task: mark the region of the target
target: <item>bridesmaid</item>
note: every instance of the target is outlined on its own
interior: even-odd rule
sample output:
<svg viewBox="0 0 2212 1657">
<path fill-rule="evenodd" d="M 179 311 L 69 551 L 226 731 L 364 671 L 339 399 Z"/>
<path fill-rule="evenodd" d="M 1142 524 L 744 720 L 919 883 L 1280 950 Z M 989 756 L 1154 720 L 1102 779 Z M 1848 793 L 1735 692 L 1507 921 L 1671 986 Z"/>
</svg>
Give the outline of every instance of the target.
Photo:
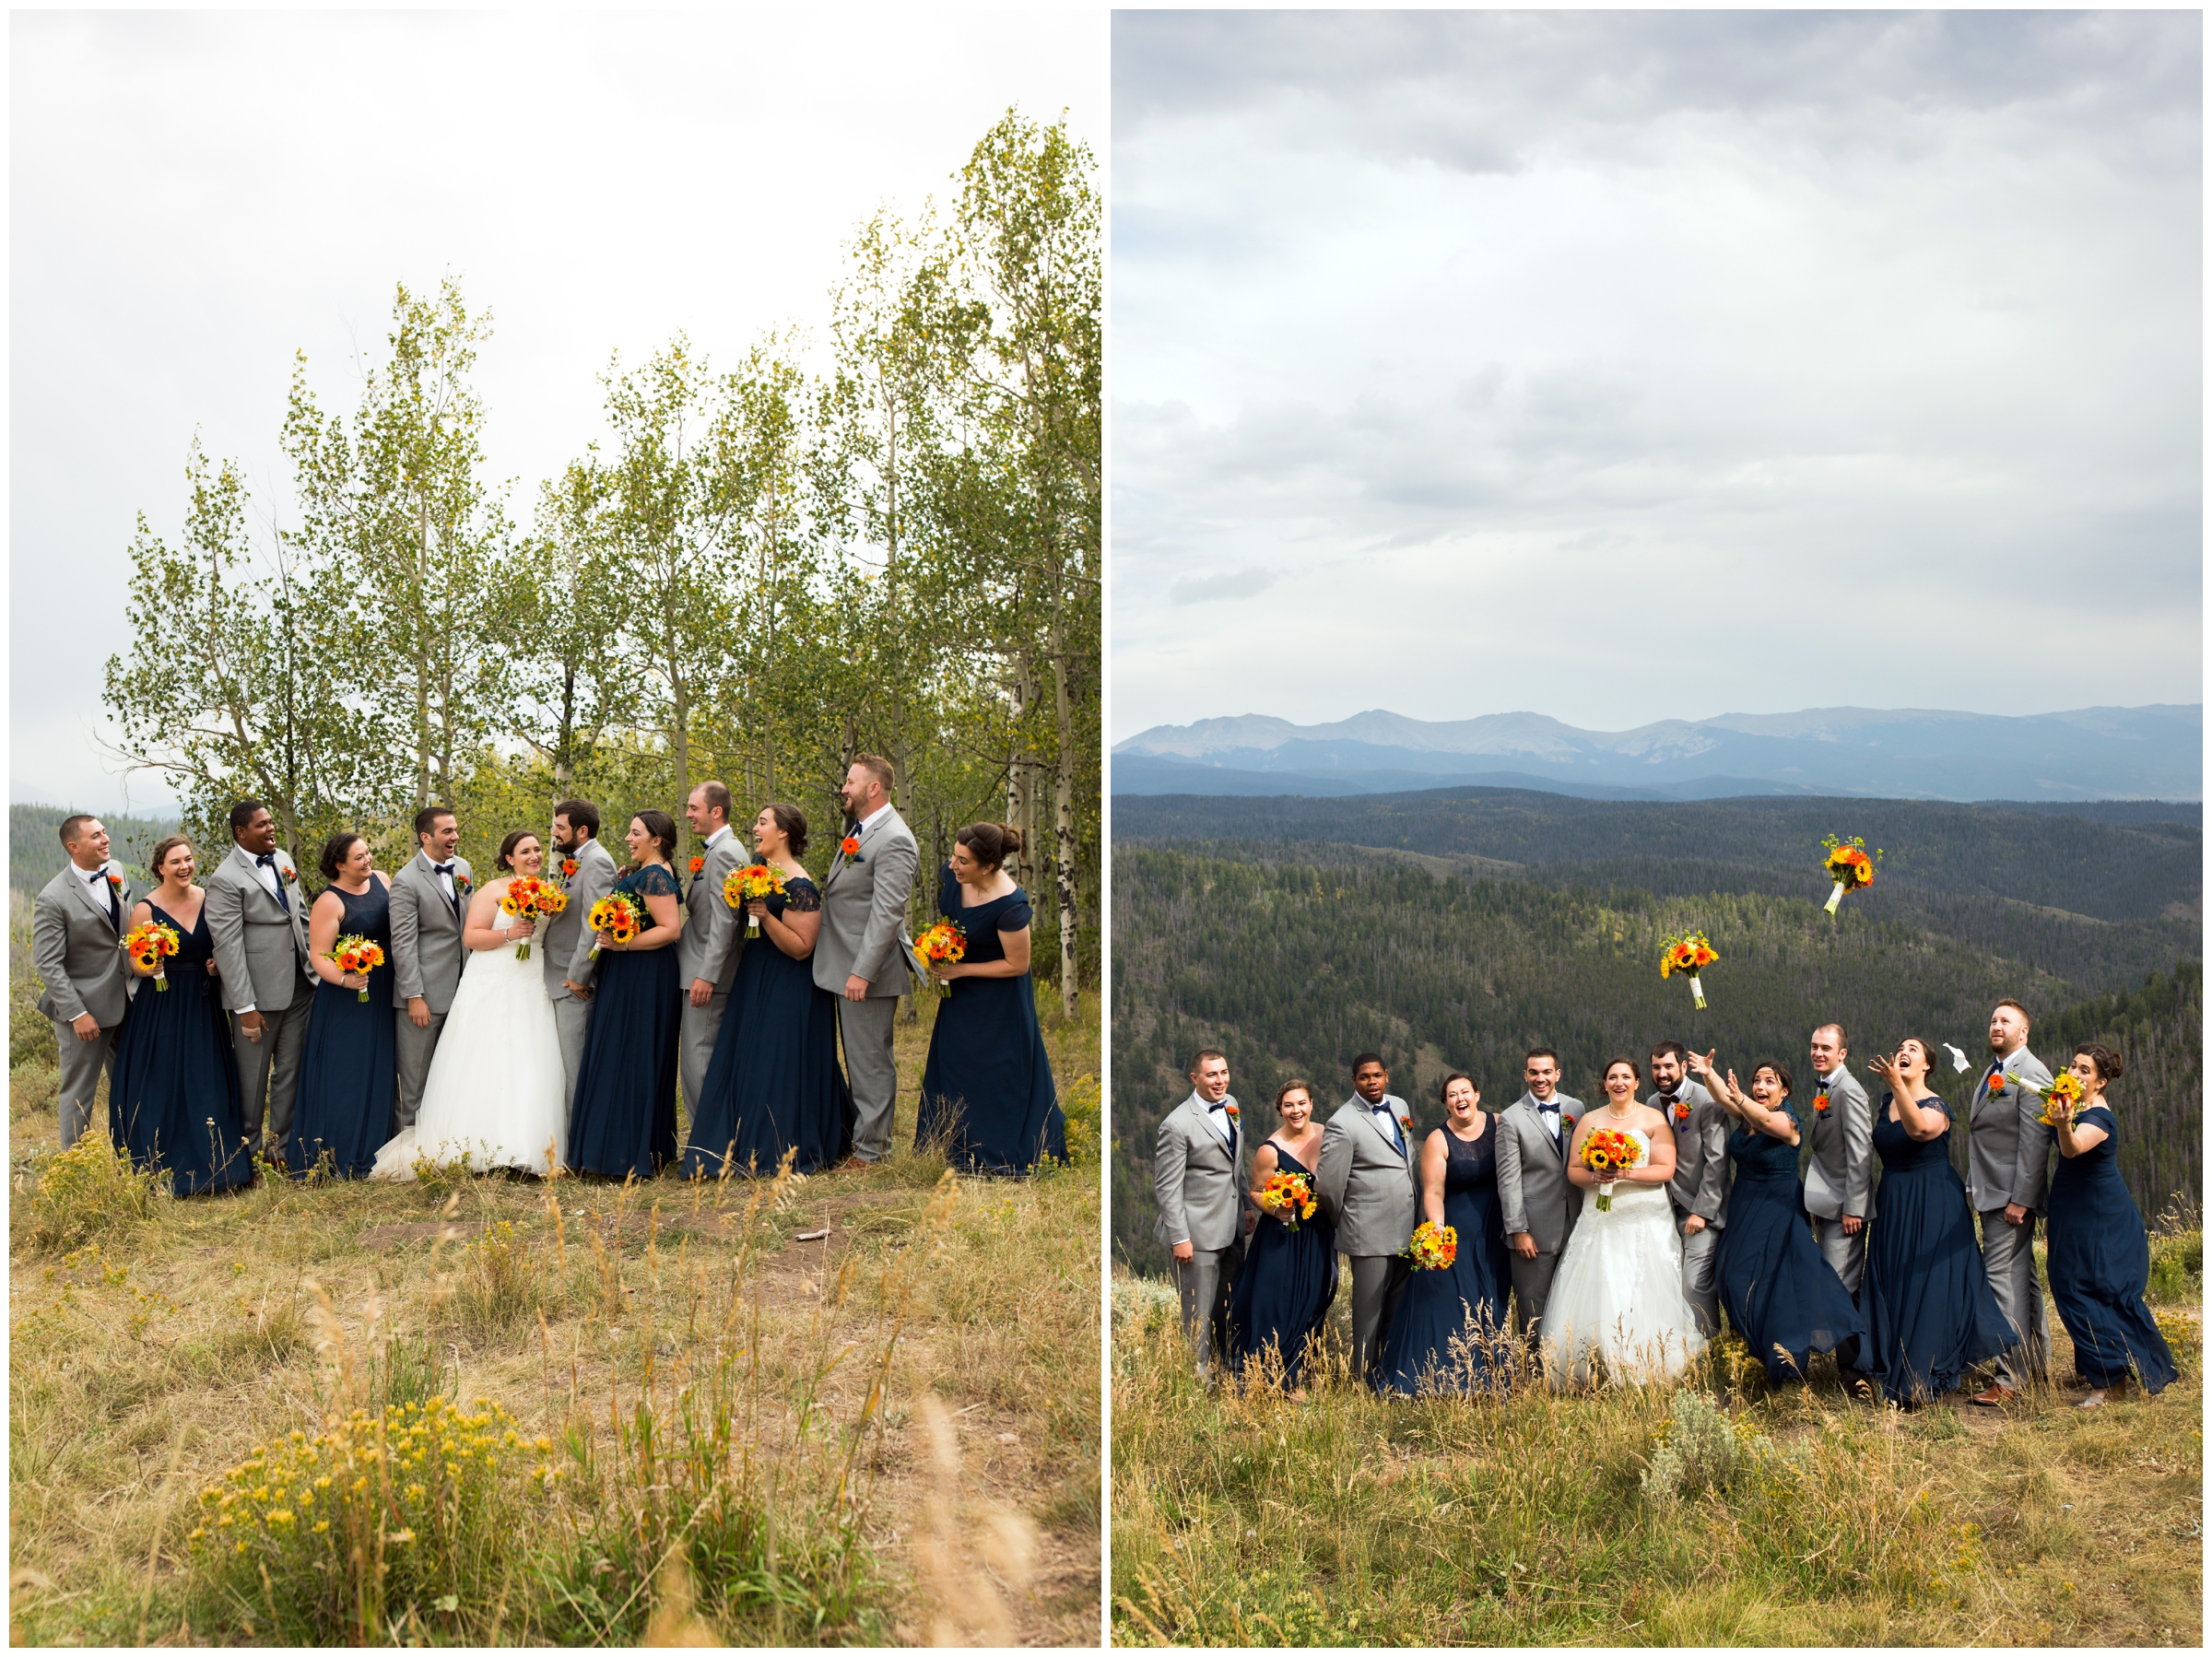
<svg viewBox="0 0 2212 1657">
<path fill-rule="evenodd" d="M 1043 1158 L 1065 1161 L 1065 1127 L 1040 1028 L 1030 967 L 1032 911 L 1028 896 L 1003 869 L 1004 862 L 1022 849 L 1022 835 L 1008 826 L 985 822 L 961 828 L 940 887 L 939 913 L 961 925 L 967 938 L 963 960 L 932 969 L 938 981 L 954 985 L 936 1015 L 922 1084 L 915 1145 L 943 1135 L 947 1160 L 991 1172 L 1026 1173 Z"/>
<path fill-rule="evenodd" d="M 110 1129 L 115 1146 L 129 1152 L 137 1166 L 170 1169 L 177 1196 L 218 1191 L 252 1183 L 255 1170 L 243 1137 L 241 1093 L 229 1033 L 216 989 L 212 938 L 204 916 L 204 892 L 193 885 L 195 857 L 187 839 L 173 835 L 156 845 L 149 863 L 159 886 L 132 908 L 129 928 L 158 922 L 178 934 L 180 951 L 162 965 L 166 992 L 141 981 L 118 1042 L 110 1087 Z M 126 968 L 142 981 L 154 975 L 126 959 Z"/>
<path fill-rule="evenodd" d="M 359 833 L 340 830 L 325 842 L 317 866 L 331 883 L 314 900 L 309 914 L 310 965 L 319 980 L 304 1043 L 292 1132 L 285 1146 L 285 1161 L 295 1176 L 308 1173 L 326 1155 L 339 1178 L 363 1178 L 372 1169 L 376 1149 L 391 1137 L 396 1093 L 394 995 L 388 876 L 375 870 L 369 842 Z M 331 957 L 339 937 L 355 934 L 368 936 L 383 947 L 387 961 L 366 975 L 341 972 Z"/>
<path fill-rule="evenodd" d="M 2116 1119 L 2103 1094 L 2124 1073 L 2121 1055 L 2106 1045 L 2092 1043 L 2075 1048 L 2071 1070 L 2083 1087 L 2083 1098 L 2071 1110 L 2053 1099 L 2045 1112 L 2057 1120 L 2051 1131 L 2062 1158 L 2048 1193 L 2048 1278 L 2052 1298 L 2074 1344 L 2077 1368 L 2092 1389 L 2077 1407 L 2099 1407 L 2110 1388 L 2124 1385 L 2132 1368 L 2146 1391 L 2155 1395 L 2177 1376 L 2171 1351 L 2144 1301 L 2149 1266 L 2145 1225 L 2116 1166 Z"/>
<path fill-rule="evenodd" d="M 1867 1328 L 1861 1365 L 1891 1401 L 1912 1407 L 1931 1402 L 1957 1386 L 1970 1367 L 1994 1357 L 2018 1339 L 1990 1287 L 1964 1185 L 1949 1160 L 1949 1108 L 1929 1088 L 1930 1050 L 1923 1040 L 1908 1037 L 1894 1056 L 1876 1059 L 1871 1068 L 1890 1088 L 1877 1113 L 1872 1143 L 1883 1167 L 1870 1221 L 1860 1302 Z"/>
<path fill-rule="evenodd" d="M 686 1177 L 714 1177 L 724 1170 L 754 1175 L 773 1173 L 787 1149 L 794 1152 L 794 1169 L 803 1174 L 835 1166 L 850 1152 L 853 1111 L 851 1092 L 837 1056 L 837 997 L 815 984 L 809 963 L 821 924 L 821 894 L 799 861 L 810 838 L 806 817 L 796 806 L 773 803 L 762 809 L 752 827 L 755 859 L 784 875 L 784 894 L 747 903 L 747 912 L 759 918 L 760 933 L 747 939 L 718 1031 L 681 1168 Z"/>
<path fill-rule="evenodd" d="M 570 1117 L 568 1168 L 614 1178 L 651 1178 L 677 1158 L 676 1091 L 682 997 L 673 946 L 682 929 L 673 857 L 678 836 L 671 816 L 651 808 L 633 817 L 626 838 L 633 861 L 613 889 L 635 897 L 647 913 L 650 923 L 625 945 L 601 934 L 598 976 Z"/>
<path fill-rule="evenodd" d="M 1496 1135 L 1471 1077 L 1457 1073 L 1444 1080 L 1441 1097 L 1448 1122 L 1427 1136 L 1419 1157 L 1422 1217 L 1455 1229 L 1456 1257 L 1451 1269 L 1414 1271 L 1392 1321 L 1380 1364 L 1380 1388 L 1410 1394 L 1444 1390 L 1466 1393 L 1480 1385 L 1502 1384 L 1510 1371 L 1511 1349 L 1505 1329 L 1511 1274 L 1497 1185 Z"/>
<path fill-rule="evenodd" d="M 1251 1175 L 1253 1200 L 1261 1214 L 1230 1299 L 1229 1359 L 1240 1374 L 1271 1346 L 1280 1357 L 1283 1381 L 1297 1400 L 1305 1396 L 1300 1382 L 1310 1339 L 1317 1341 L 1337 1287 L 1337 1263 L 1333 1225 L 1322 1209 L 1292 1227 L 1283 1212 L 1270 1207 L 1264 1188 L 1277 1171 L 1317 1176 L 1323 1127 L 1314 1122 L 1311 1084 L 1293 1078 L 1276 1096 L 1278 1129 L 1255 1150 Z"/>
<path fill-rule="evenodd" d="M 1862 1315 L 1807 1228 L 1797 1166 L 1803 1122 L 1789 1099 L 1794 1079 L 1786 1069 L 1773 1062 L 1756 1065 L 1747 1096 L 1732 1072 L 1722 1081 L 1709 1054 L 1688 1054 L 1688 1067 L 1737 1123 L 1727 1142 L 1735 1173 L 1716 1264 L 1719 1293 L 1732 1326 L 1763 1362 L 1771 1387 L 1806 1380 L 1811 1352 L 1838 1353 L 1840 1367 L 1855 1355 L 1865 1327 Z"/>
</svg>

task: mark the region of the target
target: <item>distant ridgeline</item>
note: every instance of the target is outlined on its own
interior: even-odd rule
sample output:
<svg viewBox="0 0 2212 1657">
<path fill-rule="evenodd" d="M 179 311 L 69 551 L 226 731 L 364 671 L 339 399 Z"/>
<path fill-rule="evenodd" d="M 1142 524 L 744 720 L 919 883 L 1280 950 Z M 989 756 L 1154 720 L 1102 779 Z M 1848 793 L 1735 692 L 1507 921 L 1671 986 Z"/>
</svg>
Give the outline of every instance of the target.
<svg viewBox="0 0 2212 1657">
<path fill-rule="evenodd" d="M 60 825 L 73 810 L 37 805 L 10 805 L 10 882 L 12 889 L 33 895 L 62 869 L 68 858 L 57 837 Z M 112 852 L 133 869 L 135 880 L 146 881 L 145 861 L 159 840 L 177 831 L 176 817 L 135 817 L 96 814 L 110 832 Z"/>
<path fill-rule="evenodd" d="M 1569 1092 L 1593 1101 L 1604 1059 L 1673 1036 L 1719 1052 L 1739 1073 L 1767 1055 L 1788 1064 L 1807 1101 L 1806 1040 L 1814 1024 L 1835 1017 L 1847 1026 L 1854 1067 L 1908 1035 L 1957 1045 L 1980 1064 L 1991 1005 L 2011 994 L 2032 1009 L 2034 1051 L 2055 1065 L 2074 1040 L 2109 1040 L 2129 1064 L 2113 1095 L 2122 1122 L 2122 1168 L 2147 1217 L 2201 1185 L 2201 823 L 2197 806 L 2064 807 L 1759 798 L 1689 805 L 1593 802 L 1530 792 L 1460 789 L 1338 799 L 1114 797 L 1113 1216 L 1116 1252 L 1139 1270 L 1164 1271 L 1165 1252 L 1151 1238 L 1150 1156 L 1159 1116 L 1186 1094 L 1189 1052 L 1208 1044 L 1227 1051 L 1253 1142 L 1273 1128 L 1272 1094 L 1294 1074 L 1312 1079 L 1324 1115 L 1348 1095 L 1347 1060 L 1364 1047 L 1383 1052 L 1424 1129 L 1441 1120 L 1434 1087 L 1450 1069 L 1473 1073 L 1491 1111 L 1519 1096 L 1522 1053 L 1534 1044 L 1559 1050 Z M 1820 838 L 1857 835 L 1886 852 L 1876 882 L 1828 918 Z M 1661 938 L 1691 926 L 1707 932 L 1722 958 L 1703 978 L 1711 1009 L 1696 1014 L 1685 985 L 1658 977 Z M 1962 1114 L 1969 1084 L 1946 1057 L 1935 1084 Z"/>
</svg>

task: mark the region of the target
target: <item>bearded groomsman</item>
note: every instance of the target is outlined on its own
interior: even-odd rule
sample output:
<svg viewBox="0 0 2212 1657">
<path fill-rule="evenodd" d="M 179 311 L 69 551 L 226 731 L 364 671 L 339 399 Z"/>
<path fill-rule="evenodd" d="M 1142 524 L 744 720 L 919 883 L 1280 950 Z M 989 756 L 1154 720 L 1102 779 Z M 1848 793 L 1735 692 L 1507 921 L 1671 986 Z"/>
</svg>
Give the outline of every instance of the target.
<svg viewBox="0 0 2212 1657">
<path fill-rule="evenodd" d="M 232 1016 L 234 1053 L 241 1087 L 241 1130 L 249 1151 L 260 1155 L 265 1115 L 274 1144 L 270 1158 L 280 1161 L 289 1137 L 315 979 L 309 962 L 308 910 L 290 855 L 277 845 L 274 814 L 257 799 L 234 804 L 229 820 L 235 846 L 206 877 L 205 905 L 223 1003 Z"/>
<path fill-rule="evenodd" d="M 596 964 L 589 957 L 595 939 L 585 922 L 591 908 L 611 892 L 619 876 L 617 863 L 597 840 L 602 817 L 594 802 L 573 798 L 556 805 L 551 832 L 558 857 L 554 868 L 568 897 L 567 908 L 544 927 L 542 950 L 547 993 L 553 1003 L 564 1074 L 564 1100 L 572 1101 L 588 1025 L 588 1007 Z"/>
<path fill-rule="evenodd" d="M 36 1005 L 53 1025 L 60 1075 L 59 1126 L 62 1149 L 69 1149 L 88 1131 L 101 1072 L 111 1070 L 119 1033 L 128 1010 L 133 988 L 119 946 L 133 899 L 124 869 L 110 858 L 110 837 L 98 818 L 79 813 L 65 818 L 58 832 L 70 862 L 38 894 L 33 910 L 32 958 L 45 987 Z"/>
<path fill-rule="evenodd" d="M 2051 1138 L 2039 1118 L 2044 1110 L 2041 1093 L 2053 1079 L 2046 1066 L 2027 1048 L 2031 1020 L 2022 1005 L 2009 998 L 1997 1003 L 1989 1024 L 1990 1065 L 1974 1090 L 1969 1114 L 1970 1185 L 1973 1205 L 1980 1214 L 1987 1277 L 2000 1308 L 2022 1340 L 1997 1358 L 1994 1383 L 1971 1402 L 1986 1406 L 2001 1405 L 2050 1367 L 2048 1318 L 2031 1250 L 2037 1216 L 2045 1210 Z"/>
<path fill-rule="evenodd" d="M 1358 1054 L 1353 1065 L 1354 1095 L 1333 1114 L 1324 1133 L 1315 1193 L 1335 1220 L 1336 1247 L 1350 1259 L 1355 1373 L 1370 1383 L 1394 1313 L 1408 1281 L 1411 1267 L 1401 1252 L 1410 1241 L 1418 1205 L 1418 1149 L 1411 1113 L 1405 1101 L 1388 1092 L 1389 1072 L 1379 1053 Z"/>
<path fill-rule="evenodd" d="M 865 753 L 853 760 L 841 793 L 849 822 L 823 882 L 821 920 L 812 960 L 815 983 L 840 995 L 839 1024 L 856 1117 L 850 1166 L 876 1162 L 889 1150 L 897 1088 L 892 1028 L 900 995 L 908 988 L 905 908 L 918 871 L 918 846 L 908 826 L 888 800 L 896 774 L 888 759 Z"/>
<path fill-rule="evenodd" d="M 1708 1340 L 1719 1332 L 1717 1266 L 1720 1234 L 1725 1224 L 1729 1173 L 1727 1146 L 1731 1119 L 1701 1085 L 1687 1078 L 1684 1044 L 1671 1040 L 1655 1046 L 1650 1057 L 1654 1091 L 1644 1102 L 1664 1113 L 1677 1141 L 1677 1168 L 1667 1188 L 1683 1242 L 1680 1287 Z"/>
<path fill-rule="evenodd" d="M 688 986 L 682 1014 L 679 1053 L 681 1085 L 694 1122 L 698 1118 L 701 1088 L 737 968 L 741 937 L 737 911 L 724 899 L 725 878 L 746 862 L 746 844 L 728 824 L 732 795 L 723 781 L 708 780 L 693 789 L 687 802 L 687 819 L 704 843 L 697 872 L 691 874 L 686 898 L 687 918 L 677 942 L 679 981 Z"/>
<path fill-rule="evenodd" d="M 1581 1192 L 1567 1177 L 1567 1153 L 1583 1108 L 1581 1101 L 1559 1092 L 1559 1069 L 1556 1052 L 1547 1047 L 1531 1050 L 1524 1060 L 1524 1094 L 1499 1117 L 1496 1157 L 1502 1226 L 1511 1252 L 1514 1325 L 1534 1351 L 1540 1351 L 1540 1325 L 1556 1266 L 1581 1211 Z"/>
<path fill-rule="evenodd" d="M 1230 1070 L 1224 1054 L 1209 1048 L 1195 1054 L 1189 1073 L 1194 1091 L 1163 1119 L 1158 1131 L 1153 1181 L 1158 1217 L 1155 1235 L 1171 1251 L 1183 1328 L 1199 1379 L 1207 1377 L 1214 1355 L 1227 1353 L 1230 1291 L 1241 1265 L 1243 1233 L 1253 1223 L 1238 1102 L 1230 1094 Z"/>
<path fill-rule="evenodd" d="M 430 805 L 417 814 L 415 824 L 419 852 L 391 878 L 390 907 L 395 1005 L 397 1099 L 392 1133 L 405 1132 L 414 1124 L 436 1048 L 465 964 L 464 921 L 473 884 L 470 865 L 456 854 L 459 834 L 452 808 Z"/>
<path fill-rule="evenodd" d="M 1872 1112 L 1865 1088 L 1849 1070 L 1845 1031 L 1838 1022 L 1817 1028 L 1810 1039 L 1810 1059 L 1818 1079 L 1807 1132 L 1811 1153 L 1804 1176 L 1804 1204 L 1814 1223 L 1820 1252 L 1855 1299 L 1864 1270 L 1865 1216 L 1869 1209 L 1873 1174 Z"/>
</svg>

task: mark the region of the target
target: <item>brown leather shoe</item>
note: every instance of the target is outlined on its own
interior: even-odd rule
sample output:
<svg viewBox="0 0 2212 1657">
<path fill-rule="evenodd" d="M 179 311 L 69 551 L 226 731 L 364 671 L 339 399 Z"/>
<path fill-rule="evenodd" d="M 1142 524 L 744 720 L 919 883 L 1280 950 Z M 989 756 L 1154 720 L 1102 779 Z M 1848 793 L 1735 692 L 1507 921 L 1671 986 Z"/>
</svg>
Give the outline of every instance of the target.
<svg viewBox="0 0 2212 1657">
<path fill-rule="evenodd" d="M 1988 1407 L 2002 1407 L 2018 1397 L 2017 1392 L 2000 1382 L 1993 1382 L 1984 1392 L 1971 1398 L 1969 1402 L 1973 1404 Z"/>
</svg>

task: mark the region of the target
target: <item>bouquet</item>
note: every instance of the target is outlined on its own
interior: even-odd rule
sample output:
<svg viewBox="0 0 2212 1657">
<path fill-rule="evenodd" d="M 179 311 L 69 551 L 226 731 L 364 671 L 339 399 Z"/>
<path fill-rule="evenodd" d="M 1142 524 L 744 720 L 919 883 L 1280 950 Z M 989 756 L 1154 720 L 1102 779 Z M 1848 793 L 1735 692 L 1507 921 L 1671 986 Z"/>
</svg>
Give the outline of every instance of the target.
<svg viewBox="0 0 2212 1657">
<path fill-rule="evenodd" d="M 1641 1157 L 1641 1147 L 1634 1138 L 1624 1132 L 1601 1128 L 1591 1132 L 1579 1155 L 1583 1165 L 1598 1178 L 1596 1210 L 1608 1213 L 1612 1206 L 1612 1192 L 1618 1174 L 1634 1166 Z"/>
<path fill-rule="evenodd" d="M 365 975 L 384 965 L 386 958 L 383 948 L 372 939 L 360 934 L 349 934 L 337 939 L 330 958 L 342 973 Z M 359 993 L 359 1000 L 364 1004 L 370 1000 L 370 990 L 365 986 Z"/>
<path fill-rule="evenodd" d="M 1876 862 L 1884 854 L 1879 847 L 1869 856 L 1860 837 L 1843 840 L 1831 835 L 1824 838 L 1823 844 L 1827 851 L 1825 868 L 1835 884 L 1824 910 L 1832 916 L 1837 913 L 1841 901 L 1847 892 L 1870 885 L 1874 878 Z"/>
<path fill-rule="evenodd" d="M 1271 1175 L 1262 1190 L 1264 1205 L 1289 1229 L 1295 1231 L 1300 1220 L 1312 1217 L 1317 1206 L 1309 1175 L 1279 1169 Z"/>
<path fill-rule="evenodd" d="M 159 923 L 149 922 L 128 931 L 123 941 L 123 948 L 138 967 L 151 970 L 157 991 L 164 993 L 169 989 L 163 962 L 179 952 L 181 942 L 176 930 Z"/>
<path fill-rule="evenodd" d="M 587 924 L 594 933 L 626 946 L 646 926 L 646 916 L 637 899 L 629 894 L 615 892 L 597 901 L 587 914 Z M 586 958 L 596 960 L 602 946 L 595 942 Z"/>
<path fill-rule="evenodd" d="M 930 967 L 959 962 L 964 957 L 966 943 L 964 928 L 956 921 L 941 920 L 917 936 L 913 945 L 916 954 Z"/>
<path fill-rule="evenodd" d="M 2043 1125 L 2057 1126 L 2071 1119 L 2073 1111 L 2084 1096 L 2083 1085 L 2072 1071 L 2059 1073 L 2049 1087 L 2041 1090 L 2040 1096 L 2044 1101 L 2044 1107 L 2037 1121 Z M 2053 1106 L 2061 1108 L 2058 1114 L 2053 1114 Z"/>
<path fill-rule="evenodd" d="M 735 870 L 726 877 L 724 889 L 724 901 L 732 908 L 741 908 L 750 901 L 782 895 L 785 890 L 784 877 L 779 870 L 764 864 L 754 864 Z M 748 914 L 747 935 L 758 934 L 760 931 L 759 916 Z"/>
<path fill-rule="evenodd" d="M 1404 1254 L 1411 1260 L 1414 1270 L 1448 1270 L 1456 1260 L 1456 1230 L 1449 1225 L 1440 1227 L 1434 1222 L 1424 1220 L 1415 1230 Z"/>
<path fill-rule="evenodd" d="M 517 875 L 512 878 L 500 899 L 500 909 L 511 916 L 532 920 L 558 915 L 565 911 L 568 901 L 567 893 L 555 884 L 532 876 Z M 526 937 L 517 945 L 516 955 L 517 960 L 528 960 L 531 956 L 531 941 Z"/>
<path fill-rule="evenodd" d="M 1697 1009 L 1703 1010 L 1707 1005 L 1699 976 L 1703 968 L 1718 960 L 1717 955 L 1702 933 L 1687 933 L 1679 938 L 1669 940 L 1663 952 L 1661 972 L 1663 980 L 1678 971 L 1688 976 Z"/>
</svg>

